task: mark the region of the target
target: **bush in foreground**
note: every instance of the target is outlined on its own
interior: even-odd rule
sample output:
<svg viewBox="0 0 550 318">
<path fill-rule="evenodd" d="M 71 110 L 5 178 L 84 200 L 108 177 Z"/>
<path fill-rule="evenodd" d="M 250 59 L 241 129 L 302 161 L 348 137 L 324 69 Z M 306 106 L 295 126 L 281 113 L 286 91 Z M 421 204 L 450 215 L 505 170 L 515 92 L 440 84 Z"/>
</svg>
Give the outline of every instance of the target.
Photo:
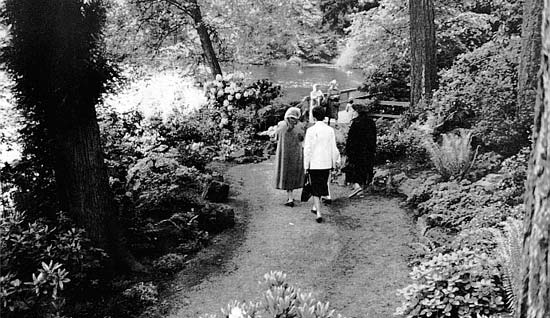
<svg viewBox="0 0 550 318">
<path fill-rule="evenodd" d="M 466 317 L 487 316 L 506 312 L 506 307 L 504 301 L 505 294 L 502 285 L 502 279 L 497 267 L 497 262 L 486 254 L 467 249 L 454 252 L 437 255 L 415 267 L 411 274 L 414 283 L 400 290 L 399 294 L 406 298 L 402 305 L 395 313 L 400 316 L 409 318 L 418 317 Z"/>
<path fill-rule="evenodd" d="M 65 300 L 73 292 L 80 292 L 90 287 L 106 256 L 101 250 L 92 247 L 90 243 L 84 236 L 84 231 L 73 226 L 65 216 L 59 215 L 57 224 L 53 224 L 41 219 L 30 222 L 26 219 L 25 215 L 17 213 L 9 213 L 0 219 L 0 249 L 2 253 L 0 264 L 2 271 L 0 278 L 1 311 L 5 317 L 48 317 L 48 315 L 60 315 L 64 309 Z"/>
<path fill-rule="evenodd" d="M 258 302 L 245 302 L 233 301 L 222 309 L 223 317 L 236 318 L 254 318 L 267 317 L 290 318 L 343 318 L 342 314 L 335 314 L 335 310 L 331 310 L 328 302 L 324 303 L 315 299 L 311 293 L 304 292 L 288 284 L 286 280 L 286 274 L 279 271 L 273 271 L 264 275 L 264 279 L 261 283 L 266 289 L 265 294 L 262 295 L 262 300 Z M 216 318 L 218 315 L 206 315 L 201 318 Z"/>
</svg>

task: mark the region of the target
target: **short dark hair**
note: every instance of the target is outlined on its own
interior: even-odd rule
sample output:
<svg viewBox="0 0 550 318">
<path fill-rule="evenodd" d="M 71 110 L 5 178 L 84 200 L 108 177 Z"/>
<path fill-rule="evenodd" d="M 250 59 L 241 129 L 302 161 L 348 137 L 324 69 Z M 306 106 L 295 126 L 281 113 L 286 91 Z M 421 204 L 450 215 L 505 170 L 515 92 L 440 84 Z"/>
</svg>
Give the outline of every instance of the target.
<svg viewBox="0 0 550 318">
<path fill-rule="evenodd" d="M 317 106 L 312 109 L 312 113 L 313 117 L 319 121 L 320 121 L 324 120 L 325 116 L 325 108 L 320 106 Z"/>
</svg>

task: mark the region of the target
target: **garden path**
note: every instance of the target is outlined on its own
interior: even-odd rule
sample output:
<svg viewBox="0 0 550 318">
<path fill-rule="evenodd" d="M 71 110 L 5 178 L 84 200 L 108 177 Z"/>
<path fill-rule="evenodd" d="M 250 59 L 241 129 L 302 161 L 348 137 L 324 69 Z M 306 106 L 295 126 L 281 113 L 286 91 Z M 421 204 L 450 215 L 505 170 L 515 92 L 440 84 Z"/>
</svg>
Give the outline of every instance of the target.
<svg viewBox="0 0 550 318">
<path fill-rule="evenodd" d="M 229 169 L 226 176 L 232 187 L 230 204 L 235 207 L 238 226 L 217 236 L 211 246 L 200 252 L 176 278 L 169 289 L 167 299 L 172 308 L 169 318 L 198 317 L 205 314 L 220 314 L 220 309 L 233 300 L 245 301 L 258 300 L 262 292 L 258 283 L 268 271 L 276 270 L 286 272 L 289 283 L 313 294 L 317 299 L 330 302 L 333 309 L 347 317 L 391 317 L 400 300 L 396 293 L 396 289 L 404 287 L 408 274 L 407 260 L 411 253 L 409 245 L 414 239 L 411 221 L 404 210 L 399 207 L 399 199 L 373 195 L 351 199 L 347 198 L 348 189 L 335 184 L 331 186 L 334 200 L 324 211 L 325 223 L 317 224 L 310 212 L 310 203 L 300 203 L 292 208 L 283 206 L 286 194 L 272 187 L 274 165 L 272 161 L 255 164 L 237 165 Z"/>
</svg>

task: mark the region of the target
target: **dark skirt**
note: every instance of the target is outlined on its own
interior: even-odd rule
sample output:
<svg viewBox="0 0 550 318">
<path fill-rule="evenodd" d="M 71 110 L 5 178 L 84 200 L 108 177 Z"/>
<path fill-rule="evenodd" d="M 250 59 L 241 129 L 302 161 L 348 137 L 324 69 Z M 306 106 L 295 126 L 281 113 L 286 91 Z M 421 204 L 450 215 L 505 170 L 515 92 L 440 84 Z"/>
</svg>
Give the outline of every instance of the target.
<svg viewBox="0 0 550 318">
<path fill-rule="evenodd" d="M 330 169 L 316 170 L 309 169 L 309 173 L 311 180 L 312 195 L 317 197 L 326 196 L 329 194 L 328 189 L 328 181 L 330 173 Z"/>
</svg>

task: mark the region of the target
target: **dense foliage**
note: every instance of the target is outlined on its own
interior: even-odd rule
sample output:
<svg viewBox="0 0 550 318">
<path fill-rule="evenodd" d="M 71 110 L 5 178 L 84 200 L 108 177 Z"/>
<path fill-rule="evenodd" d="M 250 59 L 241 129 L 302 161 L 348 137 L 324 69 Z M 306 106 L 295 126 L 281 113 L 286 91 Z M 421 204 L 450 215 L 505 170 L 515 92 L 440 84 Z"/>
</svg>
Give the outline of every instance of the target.
<svg viewBox="0 0 550 318">
<path fill-rule="evenodd" d="M 511 41 L 503 43 L 488 43 L 470 53 L 462 55 L 455 63 L 452 68 L 442 73 L 441 78 L 440 89 L 435 93 L 432 106 L 436 117 L 436 125 L 439 129 L 438 132 L 444 132 L 460 127 L 473 129 L 477 144 L 482 145 L 485 150 L 492 150 L 509 155 L 518 151 L 528 140 L 531 122 L 532 111 L 517 107 L 516 103 L 517 71 L 519 52 L 519 44 L 516 38 Z"/>
<path fill-rule="evenodd" d="M 42 219 L 31 221 L 23 214 L 14 213 L 2 217 L 0 225 L 2 257 L 1 261 L 2 273 L 0 277 L 0 293 L 2 297 L 2 303 L 0 309 L 6 317 L 37 317 L 62 314 L 65 301 L 73 293 L 81 293 L 85 290 L 91 288 L 97 278 L 106 256 L 101 250 L 94 248 L 86 238 L 82 229 L 75 228 L 69 219 L 60 213 L 55 223 Z"/>
<path fill-rule="evenodd" d="M 501 280 L 496 261 L 486 254 L 480 254 L 476 251 L 466 249 L 446 254 L 437 255 L 415 267 L 410 275 L 414 283 L 399 291 L 407 301 L 397 309 L 396 314 L 409 318 L 418 317 L 439 317 L 443 316 L 454 317 L 472 317 L 481 315 L 488 316 L 505 312 L 504 292 L 501 286 Z"/>
<path fill-rule="evenodd" d="M 333 28 L 327 27 L 332 21 L 345 19 L 347 11 L 360 10 L 371 5 L 363 5 L 354 0 L 340 8 L 339 1 L 326 1 L 322 4 L 315 0 L 301 1 L 275 1 L 261 2 L 249 0 L 245 1 L 215 1 L 205 0 L 198 3 L 215 49 L 220 60 L 242 63 L 268 64 L 276 60 L 285 60 L 292 56 L 313 62 L 328 62 L 336 56 L 338 44 L 336 32 L 342 32 L 337 21 Z M 194 28 L 194 22 L 182 12 L 182 8 L 192 5 L 191 1 L 182 1 L 184 5 L 179 7 L 168 1 L 156 1 L 145 6 L 143 2 L 130 0 L 128 1 L 115 1 L 111 5 L 108 28 L 109 47 L 122 59 L 128 58 L 132 61 L 142 60 L 144 55 L 154 55 L 162 59 L 184 60 L 190 67 L 190 72 L 198 68 L 203 61 L 201 44 Z"/>
<path fill-rule="evenodd" d="M 472 169 L 462 181 L 441 182 L 441 178 L 430 178 L 420 187 L 414 190 L 408 201 L 414 207 L 417 214 L 425 223 L 424 237 L 426 246 L 412 273 L 413 283 L 400 291 L 405 299 L 397 312 L 403 316 L 445 314 L 467 316 L 473 311 L 485 315 L 514 312 L 519 288 L 519 275 L 522 234 L 521 226 L 524 210 L 522 203 L 525 189 L 524 182 L 526 177 L 529 148 L 523 148 L 519 153 L 504 160 L 497 154 L 486 153 L 479 156 Z"/>
</svg>

